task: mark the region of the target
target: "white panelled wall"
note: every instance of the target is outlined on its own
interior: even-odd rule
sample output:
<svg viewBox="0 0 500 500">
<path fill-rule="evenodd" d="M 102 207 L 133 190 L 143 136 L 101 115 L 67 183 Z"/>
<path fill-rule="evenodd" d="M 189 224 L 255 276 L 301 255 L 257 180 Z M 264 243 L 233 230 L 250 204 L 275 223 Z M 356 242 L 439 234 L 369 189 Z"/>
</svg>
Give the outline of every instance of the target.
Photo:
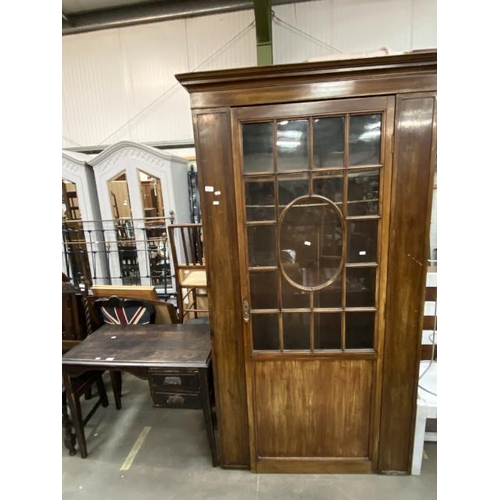
<svg viewBox="0 0 500 500">
<path fill-rule="evenodd" d="M 179 73 L 257 65 L 254 14 L 252 10 L 105 30 L 62 37 L 63 113 L 63 148 L 110 145 L 125 139 L 141 143 L 191 141 L 193 136 L 188 94 L 176 81 L 174 75 Z M 386 47 L 396 51 L 404 51 L 436 47 L 436 0 L 317 0 L 274 7 L 273 36 L 274 63 L 279 64 L 305 61 L 310 58 L 338 53 L 363 52 Z M 194 150 L 184 150 L 187 156 L 194 154 Z"/>
<path fill-rule="evenodd" d="M 191 140 L 193 136 L 188 94 L 174 78 L 178 73 L 256 65 L 255 32 L 253 11 L 241 11 L 232 13 L 126 27 L 62 37 L 63 115 L 63 148 L 86 146 L 108 145 L 123 140 L 146 143 L 162 141 L 169 142 Z"/>
<path fill-rule="evenodd" d="M 436 48 L 437 44 L 436 28 L 436 0 L 319 0 L 319 1 L 288 4 L 274 7 L 275 16 L 273 26 L 273 54 L 274 64 L 281 64 L 305 61 L 311 58 L 330 55 L 373 51 L 386 47 L 394 51 L 408 51 L 417 49 Z"/>
</svg>

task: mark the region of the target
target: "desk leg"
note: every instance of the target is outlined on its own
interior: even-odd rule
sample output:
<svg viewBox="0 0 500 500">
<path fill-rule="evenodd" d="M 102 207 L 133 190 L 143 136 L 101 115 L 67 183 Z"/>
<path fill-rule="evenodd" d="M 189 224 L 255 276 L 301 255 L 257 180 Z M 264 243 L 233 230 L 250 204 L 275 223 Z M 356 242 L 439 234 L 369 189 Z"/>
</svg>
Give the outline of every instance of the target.
<svg viewBox="0 0 500 500">
<path fill-rule="evenodd" d="M 199 371 L 201 378 L 201 397 L 202 407 L 208 439 L 212 457 L 212 463 L 213 467 L 217 467 L 218 463 L 213 420 L 210 393 L 210 387 L 208 377 L 208 369 L 204 369 Z"/>
<path fill-rule="evenodd" d="M 115 404 L 116 409 L 121 409 L 121 404 L 122 382 L 122 375 L 120 371 L 110 371 L 110 375 Z"/>
<path fill-rule="evenodd" d="M 67 373 L 63 371 L 63 379 L 66 391 L 66 395 L 70 409 L 73 425 L 80 450 L 82 459 L 87 457 L 87 451 L 82 413 L 79 399 L 78 398 L 74 391 L 71 376 Z"/>
</svg>

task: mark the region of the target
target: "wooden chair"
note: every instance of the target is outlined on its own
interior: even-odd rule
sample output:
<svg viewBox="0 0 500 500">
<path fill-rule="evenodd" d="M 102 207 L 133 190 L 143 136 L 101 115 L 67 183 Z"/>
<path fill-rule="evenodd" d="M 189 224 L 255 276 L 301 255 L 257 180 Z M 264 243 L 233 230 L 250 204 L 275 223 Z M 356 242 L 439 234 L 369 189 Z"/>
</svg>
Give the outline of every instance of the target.
<svg viewBox="0 0 500 500">
<path fill-rule="evenodd" d="M 208 316 L 207 288 L 207 280 L 206 269 L 203 251 L 202 224 L 178 224 L 168 226 L 169 242 L 171 250 L 173 269 L 174 267 L 177 296 L 177 304 L 180 322 L 184 323 L 187 319 L 202 316 Z"/>
<path fill-rule="evenodd" d="M 419 381 L 417 401 L 417 405 L 411 475 L 420 475 L 423 455 L 424 441 L 437 442 L 437 432 L 426 432 L 427 419 L 437 419 L 437 271 L 433 268 L 428 269 L 423 324 L 422 351 L 419 373 Z"/>
<path fill-rule="evenodd" d="M 79 305 L 76 290 L 71 283 L 64 281 L 63 275 L 62 292 L 62 352 L 64 353 L 82 341 L 87 336 L 87 331 L 83 316 L 83 310 Z M 80 399 L 84 394 L 87 400 L 92 397 L 91 388 L 96 385 L 99 397 L 86 416 L 82 418 L 84 425 L 88 422 L 99 406 L 107 407 L 109 403 L 102 377 L 103 371 L 96 371 L 86 373 L 73 380 L 76 394 L 76 401 L 77 411 L 81 413 Z M 68 413 L 67 408 L 66 391 L 63 384 L 62 391 L 62 424 L 65 430 L 64 444 L 69 451 L 70 456 L 76 453 L 75 445 L 76 443 L 76 437 L 71 431 L 72 422 Z"/>
</svg>

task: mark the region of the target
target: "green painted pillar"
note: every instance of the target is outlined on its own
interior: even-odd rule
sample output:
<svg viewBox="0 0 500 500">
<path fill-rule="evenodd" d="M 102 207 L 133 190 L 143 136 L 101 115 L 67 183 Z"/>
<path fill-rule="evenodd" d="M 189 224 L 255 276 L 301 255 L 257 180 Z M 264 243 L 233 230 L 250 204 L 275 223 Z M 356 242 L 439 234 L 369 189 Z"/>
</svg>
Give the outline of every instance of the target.
<svg viewBox="0 0 500 500">
<path fill-rule="evenodd" d="M 273 65 L 272 34 L 272 12 L 271 8 L 272 0 L 253 0 L 256 26 L 257 50 L 257 64 L 260 66 L 269 65 Z"/>
</svg>

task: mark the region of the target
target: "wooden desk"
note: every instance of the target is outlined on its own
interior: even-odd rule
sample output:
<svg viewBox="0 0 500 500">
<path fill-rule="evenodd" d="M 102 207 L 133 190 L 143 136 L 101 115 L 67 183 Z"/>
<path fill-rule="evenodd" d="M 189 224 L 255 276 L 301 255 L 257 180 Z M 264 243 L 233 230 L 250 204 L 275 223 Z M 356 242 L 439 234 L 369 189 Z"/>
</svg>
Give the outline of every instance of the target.
<svg viewBox="0 0 500 500">
<path fill-rule="evenodd" d="M 218 464 L 214 431 L 214 421 L 212 413 L 213 384 L 212 378 L 210 326 L 206 324 L 182 324 L 160 325 L 152 324 L 148 325 L 105 325 L 97 330 L 62 357 L 63 378 L 74 427 L 82 458 L 87 457 L 87 450 L 81 411 L 74 389 L 75 377 L 87 371 L 112 370 L 126 371 L 138 377 L 149 381 L 151 402 L 153 406 L 175 408 L 202 408 L 214 467 Z M 120 393 L 115 393 L 116 408 L 120 408 Z"/>
</svg>

